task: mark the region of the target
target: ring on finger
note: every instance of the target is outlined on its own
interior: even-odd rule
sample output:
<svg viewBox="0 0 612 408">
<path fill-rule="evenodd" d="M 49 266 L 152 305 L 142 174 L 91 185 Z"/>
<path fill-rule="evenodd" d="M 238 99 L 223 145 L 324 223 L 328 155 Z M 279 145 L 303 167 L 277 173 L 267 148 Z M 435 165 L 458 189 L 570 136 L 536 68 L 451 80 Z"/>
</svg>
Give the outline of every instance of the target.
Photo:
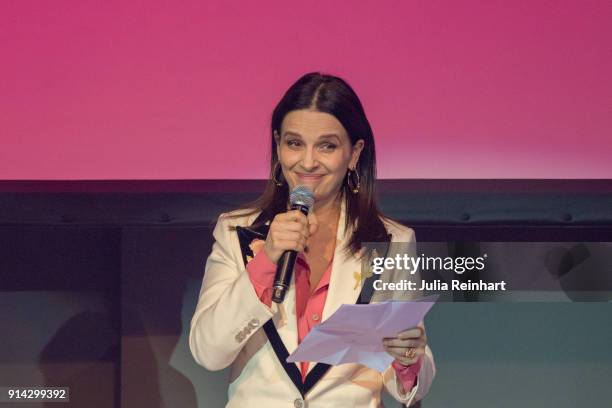
<svg viewBox="0 0 612 408">
<path fill-rule="evenodd" d="M 413 359 L 416 355 L 416 349 L 414 348 L 408 348 L 405 352 L 404 356 L 408 359 Z"/>
</svg>

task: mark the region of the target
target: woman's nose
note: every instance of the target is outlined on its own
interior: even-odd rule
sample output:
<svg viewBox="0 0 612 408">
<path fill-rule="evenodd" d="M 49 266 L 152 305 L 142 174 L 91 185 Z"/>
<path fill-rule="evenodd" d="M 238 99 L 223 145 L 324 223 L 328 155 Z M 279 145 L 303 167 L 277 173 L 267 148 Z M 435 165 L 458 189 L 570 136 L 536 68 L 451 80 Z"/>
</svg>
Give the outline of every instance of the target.
<svg viewBox="0 0 612 408">
<path fill-rule="evenodd" d="M 302 166 L 303 166 L 305 170 L 310 170 L 316 168 L 318 164 L 316 152 L 312 149 L 305 149 L 304 157 L 302 159 Z"/>
</svg>

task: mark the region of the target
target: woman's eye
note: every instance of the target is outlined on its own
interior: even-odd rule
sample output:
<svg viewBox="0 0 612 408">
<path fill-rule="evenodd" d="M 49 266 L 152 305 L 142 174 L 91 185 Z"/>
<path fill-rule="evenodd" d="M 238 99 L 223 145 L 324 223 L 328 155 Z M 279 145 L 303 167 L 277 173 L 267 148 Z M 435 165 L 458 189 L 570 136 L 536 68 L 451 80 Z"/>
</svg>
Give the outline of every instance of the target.
<svg viewBox="0 0 612 408">
<path fill-rule="evenodd" d="M 331 143 L 325 143 L 321 145 L 322 150 L 327 151 L 332 151 L 337 147 L 335 144 Z"/>
<path fill-rule="evenodd" d="M 289 147 L 296 147 L 300 146 L 300 142 L 297 140 L 287 140 L 286 143 Z"/>
</svg>

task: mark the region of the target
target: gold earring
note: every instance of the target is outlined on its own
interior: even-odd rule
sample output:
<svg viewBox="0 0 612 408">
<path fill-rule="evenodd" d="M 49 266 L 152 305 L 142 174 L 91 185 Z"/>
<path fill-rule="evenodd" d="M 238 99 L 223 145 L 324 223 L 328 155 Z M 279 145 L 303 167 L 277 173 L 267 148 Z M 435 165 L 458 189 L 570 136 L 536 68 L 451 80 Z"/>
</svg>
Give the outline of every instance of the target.
<svg viewBox="0 0 612 408">
<path fill-rule="evenodd" d="M 280 163 L 278 160 L 273 167 L 272 176 L 272 181 L 279 187 L 283 185 L 283 182 L 279 182 L 276 177 L 276 175 L 278 167 L 280 167 Z M 281 169 L 281 176 L 282 174 L 282 167 Z"/>
<path fill-rule="evenodd" d="M 356 194 L 359 193 L 360 185 L 360 178 L 358 173 L 356 170 L 352 170 L 349 168 L 347 175 L 347 183 L 352 192 Z M 352 173 L 353 174 L 355 174 L 356 180 L 357 181 L 353 181 Z"/>
</svg>

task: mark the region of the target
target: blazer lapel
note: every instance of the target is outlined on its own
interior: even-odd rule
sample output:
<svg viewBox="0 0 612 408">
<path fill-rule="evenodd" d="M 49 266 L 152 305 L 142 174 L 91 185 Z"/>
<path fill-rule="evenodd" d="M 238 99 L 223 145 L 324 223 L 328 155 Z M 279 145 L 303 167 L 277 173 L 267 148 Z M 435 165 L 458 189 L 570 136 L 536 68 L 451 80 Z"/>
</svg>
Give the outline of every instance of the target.
<svg viewBox="0 0 612 408">
<path fill-rule="evenodd" d="M 274 319 L 274 325 L 288 352 L 291 353 L 297 348 L 298 339 L 297 332 L 297 321 L 295 307 L 295 287 L 294 274 L 292 274 L 290 285 L 286 293 L 283 303 L 279 304 L 272 302 L 271 307 L 275 315 Z M 269 221 L 265 221 L 265 215 L 261 212 L 256 220 L 248 227 L 237 227 L 241 249 L 245 266 L 254 255 L 250 246 L 254 239 L 258 239 L 265 240 L 269 229 Z M 261 224 L 255 227 L 256 224 Z"/>
<path fill-rule="evenodd" d="M 277 357 L 283 368 L 302 396 L 306 393 L 301 377 L 299 366 L 295 363 L 286 362 L 288 355 L 294 351 L 297 347 L 298 334 L 296 312 L 295 311 L 295 289 L 294 276 L 292 276 L 289 288 L 286 293 L 284 301 L 280 305 L 272 302 L 271 308 L 275 316 L 265 323 L 263 327 L 267 337 Z M 239 239 L 242 256 L 245 267 L 254 254 L 251 248 L 251 243 L 257 239 L 265 240 L 269 229 L 269 219 L 264 225 L 265 217 L 265 213 L 260 213 L 253 223 L 247 227 L 237 226 L 236 229 Z"/>
</svg>

